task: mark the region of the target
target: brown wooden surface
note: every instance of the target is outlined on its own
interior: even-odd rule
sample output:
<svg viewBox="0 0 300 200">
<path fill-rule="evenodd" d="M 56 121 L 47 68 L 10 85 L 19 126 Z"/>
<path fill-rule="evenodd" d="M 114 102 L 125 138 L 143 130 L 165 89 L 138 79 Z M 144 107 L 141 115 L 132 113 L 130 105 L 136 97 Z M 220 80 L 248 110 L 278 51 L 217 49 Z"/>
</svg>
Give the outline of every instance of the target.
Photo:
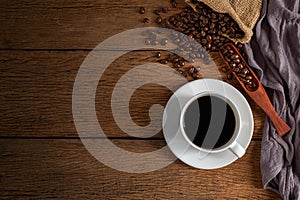
<svg viewBox="0 0 300 200">
<path fill-rule="evenodd" d="M 4 191 L 3 196 L 14 198 L 22 196 L 28 198 L 66 198 L 129 199 L 226 199 L 272 199 L 277 197 L 274 193 L 262 189 L 259 170 L 259 165 L 260 141 L 253 141 L 244 157 L 229 166 L 215 170 L 200 170 L 190 167 L 178 160 L 174 163 L 160 170 L 143 174 L 131 174 L 117 171 L 105 166 L 92 157 L 83 146 L 80 140 L 70 139 L 56 139 L 52 140 L 36 139 L 1 139 L 2 151 L 1 180 Z M 142 140 L 113 140 L 115 144 L 129 151 L 139 152 L 152 151 L 166 145 L 164 141 Z M 127 164 L 130 166 L 130 159 Z"/>
<path fill-rule="evenodd" d="M 12 51 L 2 51 L 0 61 L 1 62 L 0 83 L 1 96 L 2 100 L 0 107 L 1 111 L 0 116 L 0 136 L 35 136 L 44 137 L 48 136 L 67 137 L 77 137 L 72 114 L 72 94 L 74 81 L 79 67 L 88 52 L 79 51 L 73 52 L 58 51 L 50 52 L 40 51 L 36 52 Z M 137 65 L 158 60 L 153 56 L 156 52 L 141 51 L 129 53 L 121 57 L 111 65 L 101 79 L 97 92 L 96 102 L 96 106 L 101 125 L 109 137 L 126 137 L 126 135 L 116 126 L 111 112 L 110 101 L 112 91 L 119 78 L 130 69 Z M 146 125 L 149 121 L 148 113 L 149 105 L 156 103 L 166 104 L 172 92 L 161 86 L 151 84 L 140 88 L 134 95 L 131 100 L 131 113 L 137 124 L 142 125 Z M 256 106 L 252 100 L 245 95 L 247 98 L 252 108 L 255 121 L 255 127 L 254 138 L 261 138 L 264 119 L 264 114 L 260 108 Z M 220 68 L 224 65 L 219 56 L 215 53 L 213 58 Z M 235 79 L 229 82 L 242 91 L 241 87 L 237 83 Z M 225 80 L 226 74 L 220 72 Z M 155 136 L 162 138 L 162 133 Z M 119 67 L 122 62 L 122 68 Z"/>
<path fill-rule="evenodd" d="M 150 0 L 139 1 L 135 0 L 107 1 L 85 0 L 75 1 L 33 0 L 29 2 L 24 0 L 3 0 L 0 4 L 0 117 L 0 152 L 1 156 L 0 171 L 0 198 L 15 199 L 19 198 L 30 199 L 54 198 L 67 199 L 183 199 L 275 199 L 280 198 L 274 193 L 262 189 L 259 165 L 261 137 L 265 115 L 241 89 L 235 80 L 229 81 L 244 94 L 251 106 L 255 122 L 254 136 L 245 156 L 225 168 L 210 171 L 194 169 L 178 160 L 170 165 L 160 170 L 143 174 L 130 174 L 114 170 L 100 163 L 87 152 L 77 135 L 72 114 L 72 93 L 74 81 L 79 67 L 92 48 L 110 36 L 130 28 L 145 27 L 140 21 L 147 15 L 152 20 L 154 9 L 163 6 L 169 6 L 169 0 L 160 1 Z M 99 122 L 107 135 L 117 145 L 128 150 L 138 152 L 148 152 L 166 145 L 161 131 L 151 139 L 133 139 L 118 128 L 113 119 L 110 106 L 111 92 L 119 78 L 134 66 L 156 60 L 153 56 L 156 51 L 137 51 L 126 54 L 112 63 L 99 82 L 96 97 L 96 108 Z M 161 86 L 149 84 L 138 89 L 130 100 L 130 112 L 135 122 L 140 125 L 147 125 L 149 121 L 148 111 L 150 106 L 155 103 L 165 105 L 172 92 Z M 215 53 L 213 57 L 220 70 L 224 64 Z M 140 6 L 145 6 L 148 14 L 144 16 L 137 13 Z M 185 6 L 184 1 L 179 1 L 179 7 Z M 177 12 L 173 8 L 169 14 Z"/>
</svg>

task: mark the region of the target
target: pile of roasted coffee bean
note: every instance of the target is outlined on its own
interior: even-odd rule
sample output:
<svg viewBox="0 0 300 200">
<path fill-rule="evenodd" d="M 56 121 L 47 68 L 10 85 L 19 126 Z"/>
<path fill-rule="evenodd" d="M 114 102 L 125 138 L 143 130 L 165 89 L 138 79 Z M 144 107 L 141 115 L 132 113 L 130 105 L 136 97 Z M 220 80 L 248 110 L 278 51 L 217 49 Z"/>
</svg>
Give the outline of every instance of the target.
<svg viewBox="0 0 300 200">
<path fill-rule="evenodd" d="M 163 18 L 162 13 L 166 13 L 170 10 L 166 7 L 162 7 L 153 11 L 156 16 L 154 21 L 162 27 L 175 30 L 174 33 L 170 37 L 171 41 L 169 41 L 167 37 L 160 41 L 157 40 L 156 34 L 146 34 L 145 43 L 154 46 L 160 44 L 165 45 L 169 42 L 175 43 L 178 47 L 175 51 L 176 53 L 184 51 L 188 56 L 187 62 L 194 63 L 195 59 L 199 59 L 204 63 L 208 64 L 210 60 L 207 52 L 217 52 L 222 46 L 231 41 L 227 38 L 240 38 L 244 36 L 244 32 L 239 27 L 235 21 L 226 13 L 217 13 L 203 3 L 194 0 L 191 2 L 195 5 L 197 12 L 190 7 L 186 7 L 177 14 Z M 245 56 L 242 43 L 237 43 L 236 46 L 242 55 Z M 172 7 L 176 9 L 177 5 L 175 0 L 170 0 Z M 175 31 L 177 31 L 187 35 L 190 40 L 176 33 Z M 199 75 L 190 74 L 189 71 L 194 71 L 188 69 L 188 74 L 196 79 Z M 141 7 L 140 12 L 141 14 L 145 14 L 145 8 Z M 227 78 L 228 80 L 232 79 L 232 74 L 228 73 Z M 147 23 L 151 20 L 148 18 L 144 18 L 143 22 Z M 193 45 L 196 40 L 200 47 Z M 224 68 L 221 70 L 226 73 L 228 70 Z M 177 68 L 178 65 L 175 61 L 174 67 Z M 166 61 L 157 60 L 162 63 L 166 63 Z M 193 65 L 189 68 L 195 68 Z"/>
<path fill-rule="evenodd" d="M 249 69 L 247 64 L 244 60 L 239 54 L 237 50 L 230 45 L 226 45 L 222 47 L 220 52 L 222 56 L 225 60 L 227 64 L 236 75 L 241 82 L 243 82 L 244 86 L 248 89 L 250 90 L 254 90 L 257 88 L 258 84 L 257 85 L 257 80 L 255 80 L 254 76 Z"/>
<path fill-rule="evenodd" d="M 190 7 L 184 8 L 182 12 L 172 16 L 164 20 L 161 24 L 164 27 L 173 29 L 183 33 L 194 39 L 204 47 L 207 51 L 211 52 L 218 51 L 221 46 L 226 43 L 230 41 L 226 36 L 230 38 L 239 38 L 243 37 L 244 33 L 240 29 L 235 21 L 227 14 L 219 13 L 215 12 L 203 3 L 197 3 L 196 8 L 198 12 L 196 12 Z M 242 48 L 242 44 L 237 44 L 240 45 Z"/>
</svg>

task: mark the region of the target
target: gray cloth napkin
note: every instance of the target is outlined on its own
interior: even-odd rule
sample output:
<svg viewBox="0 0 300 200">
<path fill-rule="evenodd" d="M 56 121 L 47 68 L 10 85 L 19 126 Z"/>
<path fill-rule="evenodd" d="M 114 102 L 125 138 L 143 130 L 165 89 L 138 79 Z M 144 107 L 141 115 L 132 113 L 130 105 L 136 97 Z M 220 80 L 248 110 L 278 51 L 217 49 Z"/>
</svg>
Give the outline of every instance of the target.
<svg viewBox="0 0 300 200">
<path fill-rule="evenodd" d="M 263 0 L 263 5 L 260 18 L 254 29 L 254 35 L 251 41 L 245 47 L 248 57 L 249 64 L 255 69 L 263 85 L 273 90 L 273 105 L 278 113 L 291 127 L 291 131 L 283 137 L 279 137 L 271 121 L 267 117 L 265 123 L 261 154 L 261 169 L 264 188 L 269 188 L 279 193 L 283 199 L 300 199 L 300 103 L 300 19 L 299 0 Z"/>
</svg>

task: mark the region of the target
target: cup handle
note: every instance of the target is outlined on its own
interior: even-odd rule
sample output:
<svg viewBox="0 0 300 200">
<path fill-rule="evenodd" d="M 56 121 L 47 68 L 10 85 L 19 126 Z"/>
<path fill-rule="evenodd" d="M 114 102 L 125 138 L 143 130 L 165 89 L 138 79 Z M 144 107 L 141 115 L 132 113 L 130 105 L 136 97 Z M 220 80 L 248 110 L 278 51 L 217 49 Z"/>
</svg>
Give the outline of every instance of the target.
<svg viewBox="0 0 300 200">
<path fill-rule="evenodd" d="M 245 154 L 245 150 L 239 143 L 235 142 L 234 143 L 230 148 L 230 151 L 235 154 L 238 158 L 240 158 Z"/>
</svg>

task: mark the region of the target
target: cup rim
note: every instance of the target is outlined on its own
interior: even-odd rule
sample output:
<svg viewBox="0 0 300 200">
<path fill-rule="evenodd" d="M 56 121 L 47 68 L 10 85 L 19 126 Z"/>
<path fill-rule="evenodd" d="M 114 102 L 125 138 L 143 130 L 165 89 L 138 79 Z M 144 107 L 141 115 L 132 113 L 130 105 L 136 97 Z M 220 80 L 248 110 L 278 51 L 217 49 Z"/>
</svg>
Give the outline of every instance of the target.
<svg viewBox="0 0 300 200">
<path fill-rule="evenodd" d="M 240 133 L 241 127 L 241 119 L 240 114 L 238 110 L 234 105 L 232 101 L 226 94 L 221 94 L 215 91 L 206 91 L 196 94 L 185 103 L 180 114 L 180 128 L 181 132 L 185 139 L 190 145 L 199 150 L 204 152 L 211 153 L 216 153 L 224 151 L 235 145 L 237 139 Z M 186 134 L 186 133 L 184 129 L 184 116 L 188 107 L 197 99 L 206 96 L 214 96 L 220 98 L 226 102 L 231 108 L 233 111 L 235 118 L 236 124 L 233 135 L 230 140 L 223 145 L 217 148 L 213 149 L 209 149 L 200 147 L 194 144 L 189 138 Z"/>
</svg>

